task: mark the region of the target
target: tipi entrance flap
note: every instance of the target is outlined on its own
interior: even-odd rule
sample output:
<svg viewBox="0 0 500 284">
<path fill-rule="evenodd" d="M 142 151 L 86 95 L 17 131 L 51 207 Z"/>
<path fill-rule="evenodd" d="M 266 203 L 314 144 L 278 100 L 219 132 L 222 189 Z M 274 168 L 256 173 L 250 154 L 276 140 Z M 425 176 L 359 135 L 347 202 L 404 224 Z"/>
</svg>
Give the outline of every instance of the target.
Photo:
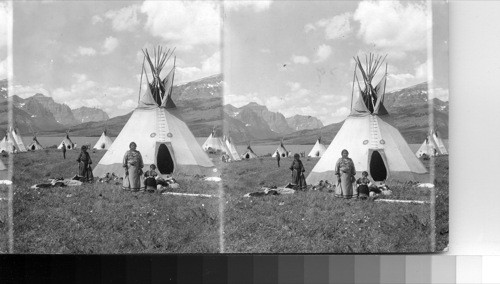
<svg viewBox="0 0 500 284">
<path fill-rule="evenodd" d="M 168 142 L 157 142 L 156 145 L 155 157 L 156 165 L 157 169 L 160 174 L 172 174 L 175 169 L 175 158 L 172 145 Z M 147 167 L 149 165 L 144 165 Z"/>
<path fill-rule="evenodd" d="M 385 153 L 383 149 L 369 149 L 368 154 L 368 171 L 371 177 L 375 181 L 383 181 L 389 179 L 389 169 L 387 168 L 388 162 Z"/>
</svg>

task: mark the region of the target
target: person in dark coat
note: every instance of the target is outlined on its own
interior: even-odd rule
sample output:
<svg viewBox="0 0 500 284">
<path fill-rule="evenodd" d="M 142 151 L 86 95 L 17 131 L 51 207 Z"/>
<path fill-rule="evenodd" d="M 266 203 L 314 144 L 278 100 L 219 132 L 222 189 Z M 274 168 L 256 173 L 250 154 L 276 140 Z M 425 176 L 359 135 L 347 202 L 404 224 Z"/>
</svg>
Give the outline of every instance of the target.
<svg viewBox="0 0 500 284">
<path fill-rule="evenodd" d="M 276 158 L 278 167 L 280 167 L 280 155 L 278 151 L 276 151 Z"/>
<path fill-rule="evenodd" d="M 92 163 L 92 159 L 91 161 L 90 155 L 87 151 L 87 147 L 82 145 L 81 150 L 81 151 L 77 159 L 77 161 L 79 164 L 79 176 L 82 177 L 82 181 L 89 181 L 89 178 L 92 174 L 88 172 L 91 171 L 90 166 Z"/>
<path fill-rule="evenodd" d="M 66 146 L 64 142 L 62 144 L 62 148 L 63 158 L 66 159 Z"/>
<path fill-rule="evenodd" d="M 291 167 L 290 165 L 290 170 L 292 170 L 292 184 L 296 190 L 300 189 L 301 190 L 305 190 L 307 186 L 306 183 L 304 174 L 305 170 L 301 160 L 300 159 L 300 155 L 295 153 L 294 158 L 294 162 L 293 160 Z"/>
</svg>

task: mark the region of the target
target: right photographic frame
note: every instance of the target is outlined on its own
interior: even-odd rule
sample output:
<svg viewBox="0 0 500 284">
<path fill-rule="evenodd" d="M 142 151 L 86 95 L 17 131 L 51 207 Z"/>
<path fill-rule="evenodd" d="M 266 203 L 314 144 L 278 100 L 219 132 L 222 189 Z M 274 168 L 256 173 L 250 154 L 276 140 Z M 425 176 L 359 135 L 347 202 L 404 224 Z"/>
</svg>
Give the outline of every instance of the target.
<svg viewBox="0 0 500 284">
<path fill-rule="evenodd" d="M 222 61 L 224 80 L 223 134 L 229 151 L 219 168 L 223 184 L 223 253 L 423 253 L 447 251 L 449 236 L 449 167 L 448 138 L 449 116 L 448 59 L 448 1 L 226 1 L 223 8 Z"/>
</svg>

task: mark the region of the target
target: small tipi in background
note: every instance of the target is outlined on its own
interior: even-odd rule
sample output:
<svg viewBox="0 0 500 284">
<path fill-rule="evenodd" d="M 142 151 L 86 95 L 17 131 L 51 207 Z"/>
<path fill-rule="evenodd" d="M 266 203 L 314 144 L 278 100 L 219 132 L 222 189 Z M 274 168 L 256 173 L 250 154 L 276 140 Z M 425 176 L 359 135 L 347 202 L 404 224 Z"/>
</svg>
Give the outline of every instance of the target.
<svg viewBox="0 0 500 284">
<path fill-rule="evenodd" d="M 65 137 L 57 148 L 60 149 L 64 148 L 63 147 L 63 143 L 67 150 L 69 150 L 73 149 L 77 146 L 71 140 L 69 136 L 69 132 L 66 132 L 66 137 Z"/>
<path fill-rule="evenodd" d="M 21 152 L 26 152 L 27 150 L 23 142 L 22 137 L 19 132 L 19 130 L 13 127 L 12 126 L 11 131 L 12 136 L 16 143 L 18 147 L 18 151 Z"/>
<path fill-rule="evenodd" d="M 280 157 L 288 157 L 289 153 L 284 146 L 283 141 L 282 139 L 280 142 L 280 144 L 277 149 L 272 155 L 272 157 L 276 157 L 277 153 L 278 155 L 279 153 Z"/>
<path fill-rule="evenodd" d="M 144 162 L 143 172 L 148 170 L 151 164 L 155 164 L 160 175 L 174 174 L 202 175 L 210 177 L 221 176 L 210 159 L 200 146 L 196 139 L 184 121 L 182 121 L 180 112 L 171 98 L 175 71 L 175 58 L 172 69 L 164 78 L 161 74 L 166 64 L 173 54 L 173 50 L 158 47 L 154 52 L 154 58 L 151 57 L 147 50 L 143 50 L 145 59 L 149 68 L 149 72 L 142 66 L 147 83 L 146 89 L 141 92 L 138 105 L 113 143 L 94 169 L 93 173 L 97 178 L 109 173 L 120 175 L 124 174 L 123 161 L 124 154 L 129 150 L 130 142 L 135 142 Z"/>
<path fill-rule="evenodd" d="M 229 136 L 225 136 L 225 143 L 229 152 L 228 154 L 233 161 L 237 161 L 242 159 L 236 149 L 235 145 L 232 142 L 230 137 Z"/>
<path fill-rule="evenodd" d="M 416 154 L 417 157 L 421 158 L 424 154 L 428 156 L 433 156 L 448 155 L 447 149 L 446 148 L 442 140 L 438 131 L 436 130 L 432 130 L 427 136 L 423 143 L 417 151 Z"/>
<path fill-rule="evenodd" d="M 36 135 L 34 135 L 33 138 L 32 143 L 28 146 L 28 150 L 31 151 L 42 150 L 43 148 L 43 147 L 39 142 L 37 139 Z"/>
<path fill-rule="evenodd" d="M 247 150 L 242 156 L 241 154 L 242 159 L 251 159 L 259 157 L 254 153 L 254 152 L 251 147 L 250 144 L 247 146 Z"/>
<path fill-rule="evenodd" d="M 220 137 L 216 137 L 216 133 L 215 126 L 207 139 L 202 145 L 202 149 L 205 151 L 215 151 L 213 152 L 219 151 L 226 152 L 225 150 L 226 146 L 225 145 Z"/>
<path fill-rule="evenodd" d="M 428 181 L 427 171 L 422 163 L 415 155 L 399 131 L 381 118 L 389 114 L 383 104 L 387 74 L 387 64 L 385 73 L 377 85 L 372 87 L 372 81 L 385 58 L 372 56 L 366 58 L 367 66 L 363 66 L 359 58 L 355 58 L 356 68 L 360 69 L 365 87 L 362 89 L 358 82 L 360 95 L 351 112 L 325 152 L 306 179 L 307 184 L 316 184 L 321 180 L 336 181 L 335 170 L 336 161 L 341 157 L 341 150 L 345 149 L 349 152 L 349 156 L 353 161 L 359 178 L 362 172 L 366 170 L 374 181 L 398 180 L 405 181 Z"/>
<path fill-rule="evenodd" d="M 323 155 L 327 148 L 321 143 L 321 137 L 319 137 L 316 142 L 312 149 L 308 155 L 308 157 L 320 157 Z"/>
<path fill-rule="evenodd" d="M 108 134 L 107 133 L 106 129 L 105 129 L 99 139 L 94 146 L 93 149 L 102 150 L 108 150 L 112 144 L 113 143 L 110 137 L 106 135 Z"/>
</svg>

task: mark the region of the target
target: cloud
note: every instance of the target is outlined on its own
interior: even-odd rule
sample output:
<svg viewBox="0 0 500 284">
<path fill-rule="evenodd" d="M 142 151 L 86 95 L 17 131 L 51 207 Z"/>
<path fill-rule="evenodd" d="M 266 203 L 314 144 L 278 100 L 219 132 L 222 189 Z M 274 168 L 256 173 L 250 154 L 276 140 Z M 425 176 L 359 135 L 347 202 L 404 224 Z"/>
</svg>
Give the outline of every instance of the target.
<svg viewBox="0 0 500 284">
<path fill-rule="evenodd" d="M 425 62 L 419 65 L 415 68 L 415 77 L 421 79 L 427 79 L 427 62 Z"/>
<path fill-rule="evenodd" d="M 178 1 L 145 1 L 141 7 L 141 12 L 147 16 L 147 20 L 145 26 L 145 30 L 154 36 L 162 38 L 172 45 L 177 45 L 179 49 L 190 49 L 197 45 L 212 44 L 220 44 L 220 29 L 221 25 L 220 8 L 217 2 L 188 1 L 184 2 Z"/>
<path fill-rule="evenodd" d="M 325 27 L 325 38 L 328 39 L 335 39 L 339 38 L 344 37 L 350 34 L 352 30 L 350 23 L 351 17 L 352 19 L 352 14 L 350 13 L 344 13 L 346 14 L 339 15 L 334 17 L 328 21 Z"/>
<path fill-rule="evenodd" d="M 0 61 L 0 79 L 6 78 L 7 76 L 7 59 Z"/>
<path fill-rule="evenodd" d="M 226 11 L 237 11 L 244 8 L 252 8 L 256 12 L 261 12 L 269 9 L 269 8 L 272 3 L 272 1 L 268 0 L 258 0 L 250 1 L 230 0 L 226 0 L 222 3 L 224 3 L 224 7 Z"/>
<path fill-rule="evenodd" d="M 311 23 L 307 24 L 304 28 L 305 32 L 315 31 L 320 28 L 324 28 L 325 38 L 331 40 L 340 38 L 348 36 L 351 32 L 352 28 L 350 23 L 352 18 L 352 13 L 343 13 L 345 14 L 337 15 L 328 19 L 322 19 L 313 24 Z"/>
<path fill-rule="evenodd" d="M 388 71 L 388 82 L 387 87 L 389 91 L 400 89 L 421 83 L 427 81 L 428 81 L 427 74 L 427 62 L 422 63 L 416 63 L 413 74 L 408 72 L 404 73 L 398 73 L 397 71 L 398 69 L 390 65 L 389 64 Z"/>
<path fill-rule="evenodd" d="M 427 28 L 427 15 L 425 3 L 420 3 L 406 2 L 403 4 L 397 1 L 362 1 L 358 6 L 353 17 L 361 25 L 357 35 L 367 44 L 373 44 L 377 47 L 384 49 L 395 49 L 401 51 L 408 51 L 423 50 L 426 48 Z"/>
<path fill-rule="evenodd" d="M 178 78 L 178 82 L 187 82 L 191 81 L 212 75 L 216 74 L 221 73 L 221 68 L 220 64 L 221 60 L 219 50 L 211 56 L 206 59 L 201 63 L 201 67 L 192 66 L 184 67 L 180 67 L 181 63 L 177 64 L 177 68 L 176 79 Z"/>
<path fill-rule="evenodd" d="M 72 109 L 84 106 L 89 107 L 97 107 L 102 109 L 108 113 L 111 117 L 123 114 L 131 110 L 137 106 L 137 90 L 125 87 L 117 86 L 110 86 L 106 85 L 102 86 L 91 80 L 89 80 L 85 74 L 74 74 L 75 83 L 66 88 L 55 88 L 52 93 L 48 94 L 50 96 L 57 102 L 64 102 Z M 135 102 L 133 105 L 130 101 Z M 121 102 L 118 106 L 117 102 Z"/>
<path fill-rule="evenodd" d="M 250 102 L 255 102 L 262 105 L 265 103 L 258 97 L 260 96 L 256 93 L 249 93 L 245 95 L 229 94 L 225 94 L 224 97 L 224 104 L 230 104 L 236 107 L 240 107 L 245 105 L 249 103 Z"/>
<path fill-rule="evenodd" d="M 291 60 L 293 63 L 298 64 L 308 64 L 310 61 L 308 57 L 304 56 L 300 56 L 292 55 Z"/>
<path fill-rule="evenodd" d="M 118 39 L 114 37 L 111 36 L 106 38 L 102 46 L 102 53 L 104 54 L 108 54 L 115 50 L 118 47 L 119 43 Z"/>
<path fill-rule="evenodd" d="M 344 117 L 349 115 L 350 113 L 350 109 L 346 107 L 340 107 L 334 112 L 332 114 L 333 117 Z"/>
<path fill-rule="evenodd" d="M 119 10 L 113 10 L 106 12 L 105 17 L 112 21 L 112 26 L 113 30 L 118 31 L 134 31 L 140 24 L 138 16 L 138 12 L 140 8 L 138 5 L 134 5 L 126 7 Z"/>
<path fill-rule="evenodd" d="M 289 89 L 293 92 L 299 90 L 301 86 L 301 84 L 297 82 L 287 82 L 287 85 L 291 88 Z"/>
<path fill-rule="evenodd" d="M 10 18 L 12 12 L 8 5 L 4 2 L 0 2 L 0 48 L 7 45 L 8 27 L 8 22 L 7 22 Z"/>
<path fill-rule="evenodd" d="M 132 109 L 136 107 L 138 102 L 131 99 L 127 99 L 129 100 L 123 101 L 120 105 L 116 106 L 120 109 Z"/>
<path fill-rule="evenodd" d="M 46 96 L 50 96 L 50 92 L 44 88 L 43 89 L 43 85 L 39 84 L 31 86 L 18 85 L 14 85 L 13 88 L 13 94 L 14 94 L 22 98 L 27 98 L 32 96 L 37 93 L 40 93 Z"/>
<path fill-rule="evenodd" d="M 96 54 L 96 50 L 94 48 L 88 47 L 83 47 L 81 46 L 77 48 L 77 52 L 79 55 L 86 56 L 92 56 Z"/>
<path fill-rule="evenodd" d="M 434 98 L 437 98 L 443 101 L 448 101 L 449 99 L 449 90 L 444 88 L 434 88 L 432 93 L 431 93 Z"/>
<path fill-rule="evenodd" d="M 260 48 L 260 52 L 269 54 L 270 53 L 271 53 L 270 49 L 266 48 L 262 48 L 261 50 Z"/>
<path fill-rule="evenodd" d="M 73 78 L 75 78 L 77 82 L 77 83 L 81 83 L 87 81 L 88 79 L 87 75 L 85 74 L 75 73 L 74 75 L 73 73 Z"/>
<path fill-rule="evenodd" d="M 91 19 L 91 23 L 94 25 L 98 23 L 100 23 L 104 21 L 102 17 L 98 15 L 94 15 Z"/>
<path fill-rule="evenodd" d="M 323 44 L 319 46 L 317 51 L 315 55 L 316 59 L 315 60 L 316 63 L 325 61 L 331 54 L 332 52 L 332 50 L 330 46 Z"/>
<path fill-rule="evenodd" d="M 313 31 L 317 29 L 316 25 L 312 23 L 309 23 L 305 25 L 304 30 L 307 33 L 311 31 Z"/>
</svg>

